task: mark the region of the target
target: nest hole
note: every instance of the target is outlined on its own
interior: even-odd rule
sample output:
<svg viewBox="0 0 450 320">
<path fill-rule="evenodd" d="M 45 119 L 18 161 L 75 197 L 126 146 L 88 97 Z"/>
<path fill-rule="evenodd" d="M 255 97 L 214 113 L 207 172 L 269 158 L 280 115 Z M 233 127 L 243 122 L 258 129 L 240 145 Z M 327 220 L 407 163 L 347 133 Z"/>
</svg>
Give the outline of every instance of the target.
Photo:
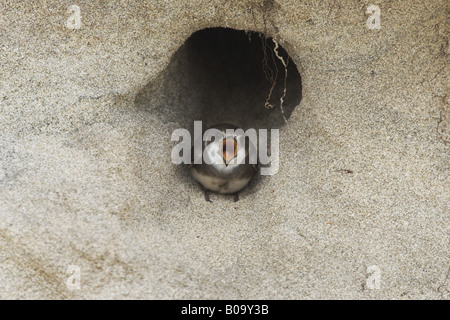
<svg viewBox="0 0 450 320">
<path fill-rule="evenodd" d="M 301 77 L 294 62 L 279 44 L 277 48 L 273 39 L 257 32 L 235 30 L 228 28 L 208 28 L 193 33 L 175 53 L 166 69 L 158 77 L 139 92 L 135 101 L 136 107 L 144 109 L 161 118 L 164 123 L 170 122 L 176 127 L 192 129 L 194 120 L 203 120 L 203 128 L 219 123 L 230 123 L 244 129 L 251 128 L 278 128 L 283 126 L 301 100 Z M 286 77 L 284 64 L 288 64 Z M 280 98 L 284 99 L 280 108 Z"/>
</svg>

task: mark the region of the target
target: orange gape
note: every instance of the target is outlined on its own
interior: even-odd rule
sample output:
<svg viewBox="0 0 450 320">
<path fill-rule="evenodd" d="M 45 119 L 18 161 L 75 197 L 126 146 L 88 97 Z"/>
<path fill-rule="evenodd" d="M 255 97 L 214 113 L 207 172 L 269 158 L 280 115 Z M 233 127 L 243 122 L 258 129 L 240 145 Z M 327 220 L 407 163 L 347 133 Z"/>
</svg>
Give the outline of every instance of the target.
<svg viewBox="0 0 450 320">
<path fill-rule="evenodd" d="M 237 154 L 237 143 L 235 139 L 233 138 L 228 138 L 223 140 L 222 155 L 222 156 L 227 163 L 233 159 Z"/>
</svg>

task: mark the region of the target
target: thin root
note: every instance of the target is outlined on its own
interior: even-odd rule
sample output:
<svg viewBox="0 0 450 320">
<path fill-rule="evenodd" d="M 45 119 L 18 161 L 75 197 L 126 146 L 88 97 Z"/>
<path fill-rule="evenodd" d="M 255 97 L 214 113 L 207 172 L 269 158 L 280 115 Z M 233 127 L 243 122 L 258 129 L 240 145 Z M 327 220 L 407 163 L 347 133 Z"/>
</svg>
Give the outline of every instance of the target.
<svg viewBox="0 0 450 320">
<path fill-rule="evenodd" d="M 284 67 L 284 87 L 283 94 L 280 98 L 280 108 L 283 119 L 286 124 L 287 120 L 285 115 L 283 106 L 287 91 L 287 76 L 288 72 L 287 68 L 289 61 L 289 56 L 286 63 L 283 57 L 279 54 L 278 50 L 279 44 L 275 39 L 272 39 L 274 46 L 273 51 L 271 51 L 271 58 L 274 70 L 270 67 L 268 54 L 266 48 L 270 46 L 267 43 L 267 38 L 263 35 L 259 35 L 261 36 L 263 51 L 263 62 L 262 60 L 263 67 L 263 71 L 267 80 L 271 83 L 271 86 L 268 95 L 264 104 L 265 108 L 272 108 L 275 106 L 270 103 L 270 100 L 278 78 L 278 68 L 275 60 L 275 56 L 279 59 Z"/>
</svg>

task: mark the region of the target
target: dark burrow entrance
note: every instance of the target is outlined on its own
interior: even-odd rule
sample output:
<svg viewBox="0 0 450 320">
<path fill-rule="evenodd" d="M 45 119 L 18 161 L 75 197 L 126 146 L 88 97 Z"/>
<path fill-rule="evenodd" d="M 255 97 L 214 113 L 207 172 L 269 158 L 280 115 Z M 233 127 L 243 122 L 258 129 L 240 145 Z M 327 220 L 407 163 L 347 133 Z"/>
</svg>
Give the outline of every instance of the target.
<svg viewBox="0 0 450 320">
<path fill-rule="evenodd" d="M 259 33 L 242 31 L 226 28 L 208 28 L 196 32 L 189 37 L 173 56 L 167 68 L 138 94 L 135 101 L 137 107 L 142 108 L 161 118 L 164 123 L 172 123 L 174 127 L 192 130 L 194 120 L 203 120 L 203 127 L 225 122 L 234 124 L 244 129 L 251 128 L 279 128 L 285 124 L 284 118 L 288 119 L 296 106 L 301 102 L 301 78 L 295 64 L 289 57 L 286 51 L 280 46 L 274 51 L 275 45 L 272 40 Z M 284 117 L 280 108 L 280 100 L 286 87 L 283 105 Z M 285 68 L 281 60 L 277 57 L 276 52 L 287 64 L 287 77 L 285 80 Z M 273 106 L 268 108 L 266 102 Z"/>
</svg>

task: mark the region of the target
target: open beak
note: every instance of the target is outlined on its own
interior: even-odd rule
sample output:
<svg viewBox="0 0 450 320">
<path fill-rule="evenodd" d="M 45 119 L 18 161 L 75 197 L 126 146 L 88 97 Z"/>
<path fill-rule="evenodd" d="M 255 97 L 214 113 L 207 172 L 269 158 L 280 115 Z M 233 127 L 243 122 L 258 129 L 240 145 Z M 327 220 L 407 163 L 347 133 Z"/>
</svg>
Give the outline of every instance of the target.
<svg viewBox="0 0 450 320">
<path fill-rule="evenodd" d="M 233 138 L 227 138 L 222 141 L 222 156 L 224 160 L 226 167 L 229 163 L 229 162 L 237 156 L 237 143 L 235 139 Z"/>
</svg>

